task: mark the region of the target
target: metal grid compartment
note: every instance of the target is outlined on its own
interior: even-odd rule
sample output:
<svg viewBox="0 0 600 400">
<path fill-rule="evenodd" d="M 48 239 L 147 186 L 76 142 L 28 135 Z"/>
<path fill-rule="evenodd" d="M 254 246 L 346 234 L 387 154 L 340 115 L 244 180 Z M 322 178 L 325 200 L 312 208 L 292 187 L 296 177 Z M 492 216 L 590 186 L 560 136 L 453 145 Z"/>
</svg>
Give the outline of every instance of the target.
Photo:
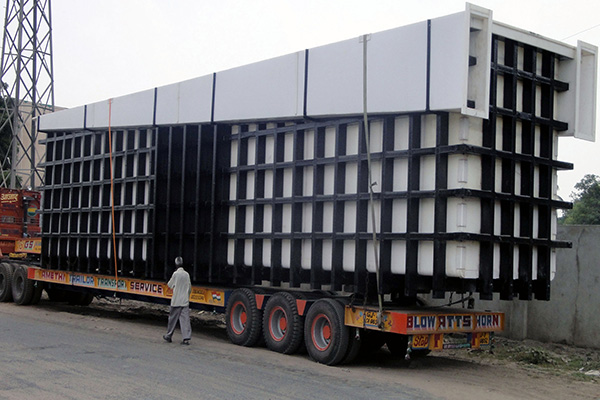
<svg viewBox="0 0 600 400">
<path fill-rule="evenodd" d="M 49 133 L 46 142 L 45 182 L 43 197 L 43 244 L 42 265 L 47 268 L 96 273 L 115 273 L 112 252 L 111 182 L 110 176 L 109 139 L 108 132 L 86 132 L 73 133 Z M 153 197 L 155 183 L 153 171 L 154 143 L 154 131 L 147 129 L 113 131 L 115 228 L 117 235 L 117 249 L 121 272 L 138 275 L 145 270 L 150 259 L 148 255 L 152 231 L 148 221 L 152 221 Z"/>
</svg>

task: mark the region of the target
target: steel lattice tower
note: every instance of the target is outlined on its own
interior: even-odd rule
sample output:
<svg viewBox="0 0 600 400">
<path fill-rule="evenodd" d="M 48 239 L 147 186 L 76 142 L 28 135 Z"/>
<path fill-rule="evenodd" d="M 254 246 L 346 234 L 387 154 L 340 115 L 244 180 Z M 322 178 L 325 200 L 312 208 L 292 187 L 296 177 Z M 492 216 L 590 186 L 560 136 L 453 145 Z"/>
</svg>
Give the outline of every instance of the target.
<svg viewBox="0 0 600 400">
<path fill-rule="evenodd" d="M 0 133 L 8 134 L 8 128 L 11 134 L 10 147 L 1 161 L 2 174 L 0 186 L 15 188 L 19 186 L 35 188 L 42 184 L 43 170 L 37 168 L 37 163 L 43 160 L 45 153 L 36 151 L 38 139 L 37 116 L 54 111 L 54 93 L 52 49 L 51 9 L 50 0 L 7 0 L 2 49 L 1 74 L 2 108 Z"/>
</svg>

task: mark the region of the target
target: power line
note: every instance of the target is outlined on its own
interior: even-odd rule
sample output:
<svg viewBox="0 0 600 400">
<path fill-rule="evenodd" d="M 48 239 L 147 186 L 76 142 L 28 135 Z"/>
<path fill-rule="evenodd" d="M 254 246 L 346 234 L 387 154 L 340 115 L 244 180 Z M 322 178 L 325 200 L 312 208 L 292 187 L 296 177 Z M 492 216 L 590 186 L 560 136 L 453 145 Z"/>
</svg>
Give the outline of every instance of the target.
<svg viewBox="0 0 600 400">
<path fill-rule="evenodd" d="M 598 27 L 600 26 L 600 24 L 596 24 L 598 25 L 593 26 L 582 31 L 581 31 L 569 36 L 562 39 L 563 41 L 567 39 L 571 38 L 580 34 L 588 31 Z"/>
</svg>

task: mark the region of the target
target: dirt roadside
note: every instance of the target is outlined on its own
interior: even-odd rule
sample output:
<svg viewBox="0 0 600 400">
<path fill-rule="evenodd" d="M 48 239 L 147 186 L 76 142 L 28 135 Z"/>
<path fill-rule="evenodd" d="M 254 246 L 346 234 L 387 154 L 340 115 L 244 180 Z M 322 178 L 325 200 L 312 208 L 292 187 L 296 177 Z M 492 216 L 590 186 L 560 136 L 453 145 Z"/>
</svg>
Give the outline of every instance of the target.
<svg viewBox="0 0 600 400">
<path fill-rule="evenodd" d="M 433 353 L 429 356 L 409 363 L 392 358 L 385 348 L 376 353 L 358 360 L 352 365 L 337 367 L 328 367 L 312 362 L 307 355 L 285 356 L 262 349 L 235 348 L 237 353 L 299 373 L 311 372 L 325 374 L 338 381 L 359 381 L 372 385 L 395 383 L 425 390 L 434 398 L 470 400 L 485 396 L 486 400 L 503 399 L 600 399 L 600 377 L 585 375 L 585 372 L 600 370 L 600 350 L 576 348 L 569 346 L 528 341 L 521 342 L 498 338 L 494 355 L 488 352 L 457 350 L 447 350 Z M 168 307 L 133 301 L 123 301 L 107 299 L 97 299 L 87 308 L 43 301 L 38 306 L 28 307 L 9 306 L 1 311 L 30 315 L 34 318 L 49 319 L 60 318 L 62 322 L 99 330 L 113 331 L 161 343 L 160 339 L 168 314 Z M 224 354 L 232 353 L 232 345 L 227 341 L 223 315 L 192 310 L 192 320 L 194 332 L 193 340 L 199 347 L 209 342 L 212 350 Z"/>
</svg>

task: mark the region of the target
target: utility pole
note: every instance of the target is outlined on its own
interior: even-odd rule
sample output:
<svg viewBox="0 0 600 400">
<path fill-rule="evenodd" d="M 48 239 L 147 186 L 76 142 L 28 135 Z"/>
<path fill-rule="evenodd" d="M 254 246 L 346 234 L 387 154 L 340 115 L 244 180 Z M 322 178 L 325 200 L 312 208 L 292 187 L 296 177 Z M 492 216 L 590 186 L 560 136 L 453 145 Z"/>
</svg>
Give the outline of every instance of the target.
<svg viewBox="0 0 600 400">
<path fill-rule="evenodd" d="M 38 140 L 37 117 L 54 111 L 54 91 L 52 49 L 51 9 L 50 0 L 7 0 L 2 47 L 1 74 L 1 84 L 0 155 L 1 169 L 0 186 L 14 188 L 21 187 L 34 189 L 43 183 L 43 170 L 37 168 L 37 164 L 43 160 L 45 152 L 36 150 Z"/>
</svg>

